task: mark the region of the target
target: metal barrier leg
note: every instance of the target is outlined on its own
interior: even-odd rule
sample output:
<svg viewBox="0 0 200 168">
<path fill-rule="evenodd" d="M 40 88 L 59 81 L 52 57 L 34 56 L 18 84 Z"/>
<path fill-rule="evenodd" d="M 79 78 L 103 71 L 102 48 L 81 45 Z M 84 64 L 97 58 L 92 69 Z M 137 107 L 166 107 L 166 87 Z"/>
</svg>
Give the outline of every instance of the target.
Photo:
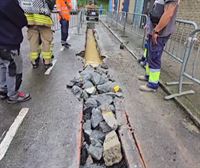
<svg viewBox="0 0 200 168">
<path fill-rule="evenodd" d="M 175 97 L 179 97 L 184 95 L 193 94 L 196 92 L 192 90 L 188 90 L 190 91 L 186 91 L 179 93 L 174 94 L 166 96 L 165 95 L 165 100 L 169 100 L 175 98 Z"/>
<path fill-rule="evenodd" d="M 168 86 L 179 85 L 179 82 L 177 81 L 173 81 L 175 82 L 166 82 L 167 87 Z M 186 85 L 193 85 L 193 82 L 184 82 L 181 84 Z"/>
</svg>

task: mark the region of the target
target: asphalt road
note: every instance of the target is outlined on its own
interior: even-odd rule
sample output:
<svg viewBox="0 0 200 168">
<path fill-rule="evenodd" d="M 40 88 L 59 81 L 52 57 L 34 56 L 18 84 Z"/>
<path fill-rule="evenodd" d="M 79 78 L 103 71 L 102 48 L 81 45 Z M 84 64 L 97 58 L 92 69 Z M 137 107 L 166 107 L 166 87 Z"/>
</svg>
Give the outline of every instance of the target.
<svg viewBox="0 0 200 168">
<path fill-rule="evenodd" d="M 85 46 L 85 35 L 83 31 L 80 36 L 76 34 L 76 29 L 70 29 L 70 38 L 69 42 L 73 45 L 70 49 L 60 52 L 60 33 L 56 32 L 54 35 L 54 52 L 56 63 L 50 74 L 51 75 L 44 75 L 45 71 L 42 64 L 39 69 L 33 70 L 28 58 L 28 51 L 29 49 L 26 37 L 26 30 L 24 30 L 25 37 L 22 46 L 21 52 L 24 58 L 24 72 L 22 89 L 31 92 L 32 99 L 28 102 L 16 105 L 10 105 L 3 101 L 0 102 L 0 136 L 6 133 L 20 111 L 24 107 L 29 108 L 29 111 L 16 134 L 4 158 L 0 162 L 0 168 L 75 168 L 77 163 L 78 155 L 77 151 L 78 143 L 77 138 L 80 124 L 79 122 L 80 118 L 79 115 L 82 110 L 82 103 L 77 100 L 72 94 L 71 91 L 66 89 L 66 84 L 75 77 L 77 72 L 82 69 L 83 65 L 80 60 L 76 58 L 75 54 L 83 50 Z"/>
</svg>

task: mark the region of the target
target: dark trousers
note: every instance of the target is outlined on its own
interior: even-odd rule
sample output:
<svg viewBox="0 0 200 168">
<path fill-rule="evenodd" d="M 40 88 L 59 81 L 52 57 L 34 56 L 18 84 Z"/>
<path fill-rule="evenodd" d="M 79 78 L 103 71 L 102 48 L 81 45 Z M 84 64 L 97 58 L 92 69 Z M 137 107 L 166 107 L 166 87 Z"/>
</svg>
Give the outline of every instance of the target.
<svg viewBox="0 0 200 168">
<path fill-rule="evenodd" d="M 161 64 L 161 59 L 165 45 L 167 42 L 170 36 L 164 37 L 158 37 L 157 42 L 157 44 L 153 44 L 152 36 L 150 35 L 149 34 L 148 43 L 148 53 L 146 69 L 146 75 L 147 75 L 149 80 L 148 85 L 148 87 L 155 89 L 157 89 L 159 85 L 160 74 Z"/>
<path fill-rule="evenodd" d="M 149 36 L 148 43 L 148 58 L 147 58 L 150 70 L 151 69 L 161 69 L 161 58 L 165 45 L 167 42 L 170 36 L 164 37 L 158 37 L 157 42 L 158 42 L 157 45 L 154 45 L 152 40 L 152 36 Z"/>
<path fill-rule="evenodd" d="M 65 20 L 66 19 L 62 19 L 60 20 L 61 28 L 61 42 L 63 46 L 66 42 L 68 37 L 69 25 L 69 21 Z"/>
</svg>

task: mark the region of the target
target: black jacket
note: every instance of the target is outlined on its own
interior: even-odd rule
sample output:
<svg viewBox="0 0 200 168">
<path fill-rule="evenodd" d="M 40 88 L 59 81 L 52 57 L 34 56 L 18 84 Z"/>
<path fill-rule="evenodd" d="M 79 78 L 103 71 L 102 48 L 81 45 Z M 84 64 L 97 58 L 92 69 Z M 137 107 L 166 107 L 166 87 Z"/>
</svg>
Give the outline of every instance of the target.
<svg viewBox="0 0 200 168">
<path fill-rule="evenodd" d="M 23 39 L 22 28 L 27 25 L 27 21 L 23 11 L 19 5 L 18 0 L 0 0 L 0 49 L 6 49 L 10 50 L 13 49 L 19 49 L 20 47 L 20 43 L 21 43 Z"/>
</svg>

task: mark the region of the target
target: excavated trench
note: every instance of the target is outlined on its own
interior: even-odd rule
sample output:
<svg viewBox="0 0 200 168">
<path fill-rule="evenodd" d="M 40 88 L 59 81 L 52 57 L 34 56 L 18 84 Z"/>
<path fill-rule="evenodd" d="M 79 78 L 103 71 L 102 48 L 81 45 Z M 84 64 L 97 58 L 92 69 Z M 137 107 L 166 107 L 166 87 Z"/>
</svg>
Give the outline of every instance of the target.
<svg viewBox="0 0 200 168">
<path fill-rule="evenodd" d="M 112 147 L 114 151 L 110 151 L 112 156 L 108 159 L 114 159 L 116 163 L 115 164 L 107 162 L 107 167 L 104 160 L 105 140 L 107 135 L 112 131 L 116 132 L 117 138 L 116 140 L 120 140 L 117 130 L 117 128 L 111 128 L 106 122 L 103 116 L 94 114 L 94 111 L 103 113 L 103 107 L 96 108 L 87 106 L 88 99 L 83 101 L 83 117 L 82 142 L 81 153 L 80 168 L 102 168 L 106 167 L 113 168 L 128 168 L 128 165 L 124 156 L 123 150 L 120 141 L 119 141 L 120 145 L 120 152 L 117 145 Z M 95 25 L 92 23 L 88 23 L 91 24 L 87 26 L 86 37 L 86 42 L 84 60 L 85 58 L 85 67 L 89 66 L 94 68 L 94 72 L 96 72 L 105 78 L 107 77 L 113 83 L 111 87 L 116 94 L 120 90 L 114 80 L 110 78 L 108 74 L 104 70 L 108 68 L 103 68 L 102 73 L 98 68 L 103 62 L 103 60 L 98 49 L 97 42 L 95 38 L 95 33 L 94 29 Z M 98 89 L 97 82 L 96 84 L 94 80 L 93 84 L 97 86 L 96 96 L 105 94 L 109 92 L 109 90 L 101 91 L 101 89 Z M 113 107 L 106 110 L 110 112 L 115 115 L 115 104 L 110 99 L 111 104 L 107 103 Z M 114 150 L 118 150 L 121 154 L 122 156 L 119 160 L 119 156 L 116 156 Z M 96 101 L 100 107 L 103 103 L 100 101 Z M 110 100 L 106 100 L 106 96 L 105 95 L 105 103 Z M 86 127 L 89 127 L 89 133 Z M 108 164 L 114 164 L 109 166 Z M 93 142 L 97 140 L 98 142 Z M 96 75 L 95 73 L 92 75 Z M 110 98 L 112 97 L 108 97 L 108 99 Z M 92 133 L 97 133 L 95 134 Z"/>
<path fill-rule="evenodd" d="M 80 131 L 78 139 L 78 168 L 83 168 L 146 168 L 143 157 L 142 157 L 136 138 L 134 140 L 134 133 L 130 130 L 133 130 L 127 119 L 126 113 L 123 107 L 123 94 L 120 87 L 109 73 L 108 67 L 104 62 L 100 53 L 100 49 L 96 38 L 97 36 L 94 23 L 88 23 L 87 27 L 85 51 L 76 55 L 82 57 L 84 61 L 84 69 L 78 73 L 76 77 L 69 82 L 67 86 L 78 99 L 83 102 L 83 109 L 80 120 Z"/>
<path fill-rule="evenodd" d="M 126 152 L 127 148 L 130 151 L 132 147 L 129 146 L 125 140 L 128 136 L 126 129 L 121 129 L 121 122 L 118 121 L 119 113 L 124 113 L 125 111 L 119 112 L 117 105 L 123 100 L 123 95 L 119 85 L 116 82 L 109 73 L 108 68 L 103 62 L 99 49 L 95 34 L 95 23 L 88 23 L 87 28 L 86 35 L 86 39 L 85 52 L 82 52 L 82 56 L 84 60 L 84 69 L 66 86 L 71 89 L 73 93 L 79 100 L 83 102 L 83 111 L 81 117 L 80 138 L 78 138 L 80 146 L 79 147 L 80 152 L 79 163 L 80 163 L 79 168 L 129 168 L 136 167 L 140 168 L 144 167 L 143 164 L 132 161 L 132 152 Z M 130 165 L 129 160 L 133 163 Z M 131 125 L 126 125 L 129 127 Z"/>
</svg>

